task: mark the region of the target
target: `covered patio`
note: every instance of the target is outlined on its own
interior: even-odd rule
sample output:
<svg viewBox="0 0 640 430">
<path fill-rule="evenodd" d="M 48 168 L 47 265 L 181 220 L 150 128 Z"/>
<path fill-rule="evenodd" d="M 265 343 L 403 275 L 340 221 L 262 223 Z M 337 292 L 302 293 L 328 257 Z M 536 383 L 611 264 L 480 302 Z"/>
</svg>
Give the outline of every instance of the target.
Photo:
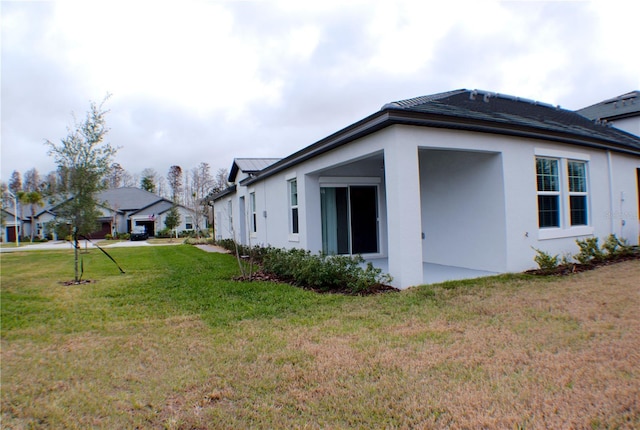
<svg viewBox="0 0 640 430">
<path fill-rule="evenodd" d="M 423 284 L 434 284 L 449 281 L 467 279 L 471 279 L 489 276 L 497 275 L 498 272 L 485 271 L 472 269 L 461 267 L 430 263 L 423 262 Z M 383 273 L 389 273 L 389 268 L 388 259 L 384 258 L 375 258 L 373 259 L 366 259 L 367 262 L 371 262 L 374 267 L 381 269 Z"/>
</svg>

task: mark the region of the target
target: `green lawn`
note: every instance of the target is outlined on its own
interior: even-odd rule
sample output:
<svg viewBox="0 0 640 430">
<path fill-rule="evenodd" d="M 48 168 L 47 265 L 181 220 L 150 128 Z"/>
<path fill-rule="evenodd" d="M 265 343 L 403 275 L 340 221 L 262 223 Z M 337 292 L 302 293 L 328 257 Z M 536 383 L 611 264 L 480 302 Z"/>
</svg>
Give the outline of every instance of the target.
<svg viewBox="0 0 640 430">
<path fill-rule="evenodd" d="M 121 275 L 115 265 L 96 249 L 82 255 L 86 284 L 65 286 L 60 283 L 73 278 L 72 251 L 28 251 L 1 255 L 2 428 L 421 428 L 640 428 L 640 312 L 640 261 L 631 261 L 564 278 L 534 278 L 518 275 L 414 288 L 404 292 L 365 297 L 322 295 L 281 284 L 236 282 L 237 265 L 232 256 L 205 252 L 187 245 L 108 249 L 127 274 Z"/>
</svg>

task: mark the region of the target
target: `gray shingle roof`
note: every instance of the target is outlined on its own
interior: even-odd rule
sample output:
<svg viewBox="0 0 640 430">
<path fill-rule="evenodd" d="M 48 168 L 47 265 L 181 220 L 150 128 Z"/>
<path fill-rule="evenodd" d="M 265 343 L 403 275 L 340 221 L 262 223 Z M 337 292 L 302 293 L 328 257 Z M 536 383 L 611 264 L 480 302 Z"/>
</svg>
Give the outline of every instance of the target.
<svg viewBox="0 0 640 430">
<path fill-rule="evenodd" d="M 394 124 L 453 129 L 531 138 L 640 155 L 640 138 L 624 131 L 591 120 L 575 112 L 532 100 L 501 94 L 478 90 L 459 89 L 447 92 L 387 103 L 377 112 L 332 134 L 265 168 L 252 177 L 243 180 L 242 185 L 248 185 L 309 159 Z"/>
<path fill-rule="evenodd" d="M 120 188 L 115 188 L 104 190 L 98 194 L 97 199 L 100 202 L 107 202 L 109 207 L 124 211 L 139 210 L 163 199 L 162 197 L 141 189 L 133 187 L 124 187 Z"/>
<path fill-rule="evenodd" d="M 470 121 L 481 121 L 485 123 L 505 127 L 521 127 L 548 133 L 559 133 L 572 135 L 577 138 L 594 138 L 613 143 L 626 145 L 636 150 L 640 150 L 640 140 L 636 137 L 623 131 L 597 123 L 575 112 L 532 100 L 478 90 L 458 90 L 439 94 L 425 98 L 417 98 L 386 104 L 383 109 L 402 110 L 451 117 L 456 117 Z"/>
<path fill-rule="evenodd" d="M 250 175 L 254 174 L 258 172 L 280 160 L 279 158 L 235 158 L 232 167 L 228 177 L 229 182 L 235 182 L 238 172 L 241 171 Z"/>
<path fill-rule="evenodd" d="M 636 90 L 601 102 L 576 111 L 580 114 L 592 120 L 612 120 L 630 117 L 640 116 L 640 91 Z"/>
<path fill-rule="evenodd" d="M 165 200 L 160 200 L 156 202 L 133 213 L 131 215 L 142 216 L 158 215 L 168 211 L 172 206 L 172 202 Z"/>
</svg>

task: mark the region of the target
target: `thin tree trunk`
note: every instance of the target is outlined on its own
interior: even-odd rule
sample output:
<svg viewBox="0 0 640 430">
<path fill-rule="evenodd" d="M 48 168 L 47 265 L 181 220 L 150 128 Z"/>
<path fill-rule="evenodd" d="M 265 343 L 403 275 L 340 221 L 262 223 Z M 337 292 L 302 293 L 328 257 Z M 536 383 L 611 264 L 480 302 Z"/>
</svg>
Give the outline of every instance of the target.
<svg viewBox="0 0 640 430">
<path fill-rule="evenodd" d="M 74 232 L 73 241 L 74 239 L 74 264 L 75 278 L 75 282 L 79 282 L 80 281 L 79 276 L 79 269 L 78 265 L 79 259 L 79 245 L 77 237 L 77 233 Z"/>
</svg>

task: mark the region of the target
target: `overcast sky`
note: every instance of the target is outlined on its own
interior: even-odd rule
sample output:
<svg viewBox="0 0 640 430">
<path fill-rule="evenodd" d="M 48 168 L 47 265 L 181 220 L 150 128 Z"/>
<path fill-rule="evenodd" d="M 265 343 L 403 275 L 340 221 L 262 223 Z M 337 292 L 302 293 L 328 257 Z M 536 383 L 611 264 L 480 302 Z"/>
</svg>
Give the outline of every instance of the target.
<svg viewBox="0 0 640 430">
<path fill-rule="evenodd" d="M 500 92 L 576 109 L 640 88 L 637 18 L 640 14 L 640 1 L 529 2 L 457 1 L 299 1 L 81 1 L 1 2 L 2 49 L 1 60 L 1 179 L 7 181 L 13 169 L 23 173 L 34 166 L 43 174 L 56 168 L 43 142 L 47 139 L 58 143 L 73 123 L 72 112 L 82 119 L 91 101 L 101 101 L 107 93 L 113 94 L 107 103 L 108 142 L 121 147 L 115 160 L 133 175 L 149 167 L 164 177 L 172 164 L 188 170 L 205 160 L 215 170 L 230 167 L 234 157 L 284 157 L 378 110 L 387 102 L 462 88 Z"/>
</svg>

